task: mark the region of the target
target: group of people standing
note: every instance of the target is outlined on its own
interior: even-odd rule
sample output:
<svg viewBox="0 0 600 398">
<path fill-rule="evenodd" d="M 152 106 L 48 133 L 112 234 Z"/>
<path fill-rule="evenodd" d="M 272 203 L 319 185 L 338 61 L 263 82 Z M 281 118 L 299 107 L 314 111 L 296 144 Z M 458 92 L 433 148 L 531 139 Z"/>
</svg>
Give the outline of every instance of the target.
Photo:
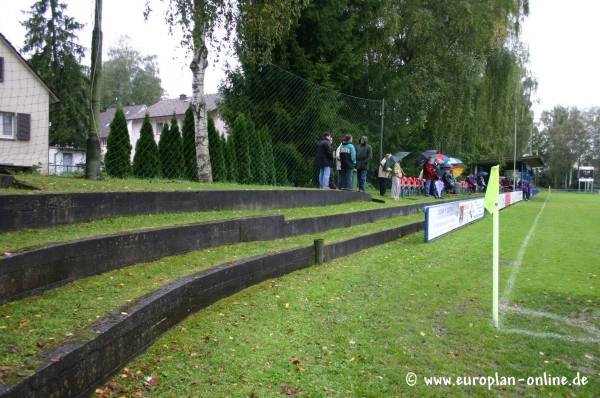
<svg viewBox="0 0 600 398">
<path fill-rule="evenodd" d="M 342 137 L 342 142 L 334 152 L 333 147 L 333 138 L 330 133 L 325 132 L 317 146 L 317 164 L 320 170 L 319 175 L 319 186 L 322 190 L 328 188 L 335 189 L 336 187 L 332 169 L 335 161 L 336 168 L 339 172 L 337 189 L 352 190 L 352 177 L 355 168 L 357 171 L 359 192 L 365 193 L 366 189 L 366 181 L 369 164 L 373 158 L 373 152 L 366 136 L 361 137 L 358 147 L 354 147 L 352 135 L 348 134 Z"/>
</svg>

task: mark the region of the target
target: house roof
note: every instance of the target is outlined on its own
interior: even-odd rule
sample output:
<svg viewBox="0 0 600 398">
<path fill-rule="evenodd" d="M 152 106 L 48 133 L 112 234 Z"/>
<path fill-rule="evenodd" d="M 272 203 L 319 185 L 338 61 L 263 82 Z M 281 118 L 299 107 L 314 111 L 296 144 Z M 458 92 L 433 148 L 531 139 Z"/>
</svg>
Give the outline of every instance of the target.
<svg viewBox="0 0 600 398">
<path fill-rule="evenodd" d="M 110 131 L 110 124 L 112 121 L 116 112 L 116 108 L 107 108 L 105 111 L 100 113 L 100 129 L 99 138 L 107 138 Z M 128 106 L 122 108 L 125 115 L 126 120 L 130 120 L 135 119 L 142 117 L 143 118 L 145 114 L 147 109 L 146 105 L 134 105 Z M 142 115 L 139 117 L 137 116 Z"/>
<path fill-rule="evenodd" d="M 158 117 L 172 116 L 174 112 L 177 115 L 184 115 L 190 104 L 191 98 L 185 95 L 181 95 L 179 98 L 163 100 L 147 108 L 146 112 L 148 113 L 151 118 Z M 207 111 L 212 111 L 217 109 L 217 103 L 221 98 L 220 94 L 206 94 L 205 97 Z M 133 119 L 143 118 L 146 113 L 135 116 Z"/>
<path fill-rule="evenodd" d="M 42 85 L 47 89 L 50 95 L 50 102 L 52 103 L 61 102 L 58 96 L 53 90 L 35 70 L 31 66 L 9 41 L 6 38 L 1 32 L 0 34 L 0 39 L 5 42 L 8 47 L 12 50 L 27 68 L 31 71 L 35 78 L 37 78 Z"/>
</svg>

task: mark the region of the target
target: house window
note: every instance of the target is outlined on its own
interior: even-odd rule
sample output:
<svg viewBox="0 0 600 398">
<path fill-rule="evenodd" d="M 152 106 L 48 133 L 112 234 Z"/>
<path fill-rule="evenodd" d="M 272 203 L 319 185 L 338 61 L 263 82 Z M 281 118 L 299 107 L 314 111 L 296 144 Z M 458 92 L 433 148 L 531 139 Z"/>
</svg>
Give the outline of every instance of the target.
<svg viewBox="0 0 600 398">
<path fill-rule="evenodd" d="M 0 112 L 0 139 L 14 139 L 14 115 L 11 113 L 4 113 Z"/>
<path fill-rule="evenodd" d="M 4 82 L 4 58 L 2 57 L 0 57 L 0 82 Z"/>
<path fill-rule="evenodd" d="M 164 123 L 157 123 L 157 134 L 160 135 L 161 135 L 164 125 Z"/>
</svg>

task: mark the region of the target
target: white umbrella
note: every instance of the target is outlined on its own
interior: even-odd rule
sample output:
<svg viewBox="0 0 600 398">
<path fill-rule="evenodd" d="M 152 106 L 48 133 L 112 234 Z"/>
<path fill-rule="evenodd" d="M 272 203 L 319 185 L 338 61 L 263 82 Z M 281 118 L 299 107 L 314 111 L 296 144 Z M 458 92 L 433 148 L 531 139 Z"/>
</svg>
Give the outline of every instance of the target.
<svg viewBox="0 0 600 398">
<path fill-rule="evenodd" d="M 450 157 L 448 163 L 449 164 L 463 164 L 463 162 L 459 159 Z"/>
</svg>

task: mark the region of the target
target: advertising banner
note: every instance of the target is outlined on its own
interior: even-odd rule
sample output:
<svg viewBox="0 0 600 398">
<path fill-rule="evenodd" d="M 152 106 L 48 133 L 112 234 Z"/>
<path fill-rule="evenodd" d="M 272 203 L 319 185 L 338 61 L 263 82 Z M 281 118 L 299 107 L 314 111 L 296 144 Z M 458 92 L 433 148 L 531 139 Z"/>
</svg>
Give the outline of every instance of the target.
<svg viewBox="0 0 600 398">
<path fill-rule="evenodd" d="M 425 242 L 428 242 L 480 219 L 484 217 L 485 213 L 484 202 L 484 197 L 477 198 L 424 207 L 425 215 Z M 523 195 L 522 191 L 503 193 L 499 194 L 498 201 L 498 206 L 499 210 L 523 200 Z"/>
<path fill-rule="evenodd" d="M 462 226 L 470 223 L 484 216 L 484 197 L 462 201 L 451 202 L 433 206 L 425 207 L 426 216 L 425 223 L 425 241 L 427 242 L 445 234 Z"/>
</svg>

